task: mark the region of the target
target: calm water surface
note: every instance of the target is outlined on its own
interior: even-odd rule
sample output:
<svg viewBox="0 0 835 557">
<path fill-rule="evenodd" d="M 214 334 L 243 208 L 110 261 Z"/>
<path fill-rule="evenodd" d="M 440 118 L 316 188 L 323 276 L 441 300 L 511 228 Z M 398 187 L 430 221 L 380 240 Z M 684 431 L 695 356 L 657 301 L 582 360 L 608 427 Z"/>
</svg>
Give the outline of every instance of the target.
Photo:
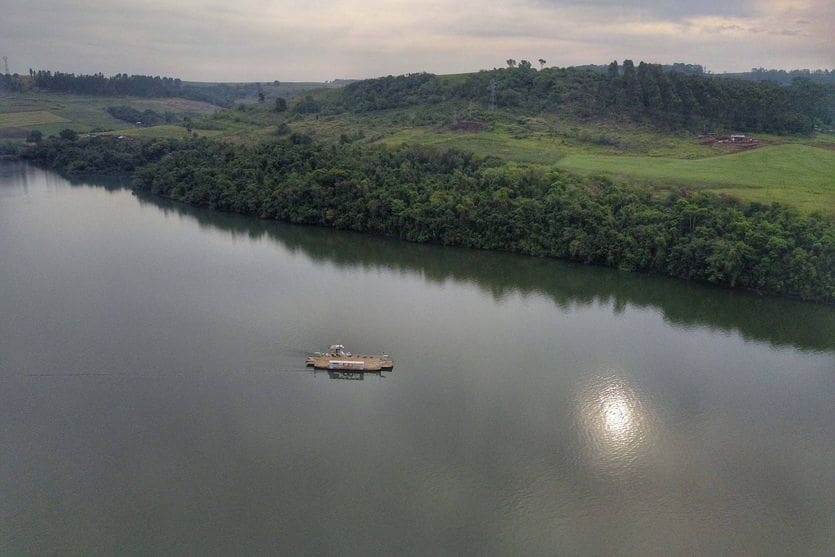
<svg viewBox="0 0 835 557">
<path fill-rule="evenodd" d="M 415 245 L 360 235 L 262 222 L 141 198 L 115 186 L 78 184 L 19 163 L 0 165 L 0 554 L 242 553 L 485 555 L 832 555 L 835 534 L 835 310 L 669 280 L 511 255 Z M 357 351 L 390 353 L 397 363 L 393 373 L 346 381 L 303 369 L 304 354 L 338 341 Z"/>
</svg>

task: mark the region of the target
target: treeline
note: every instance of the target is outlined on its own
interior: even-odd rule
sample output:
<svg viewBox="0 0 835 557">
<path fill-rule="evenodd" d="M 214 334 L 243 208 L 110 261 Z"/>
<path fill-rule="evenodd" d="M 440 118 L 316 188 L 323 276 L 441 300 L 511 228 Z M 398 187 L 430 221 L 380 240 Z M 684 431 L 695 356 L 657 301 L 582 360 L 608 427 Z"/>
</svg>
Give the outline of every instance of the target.
<svg viewBox="0 0 835 557">
<path fill-rule="evenodd" d="M 298 134 L 284 140 L 247 147 L 196 139 L 185 141 L 123 141 L 101 138 L 77 141 L 50 140 L 29 149 L 24 156 L 49 167 L 66 172 L 133 172 L 135 190 L 165 196 L 191 205 L 296 223 L 317 225 L 388 235 L 408 240 L 525 253 L 648 272 L 835 304 L 835 224 L 821 216 L 805 216 L 790 208 L 776 205 L 745 204 L 710 194 L 680 192 L 658 200 L 642 189 L 616 184 L 601 178 L 584 178 L 561 172 L 514 168 L 462 152 L 413 147 L 324 146 Z"/>
<path fill-rule="evenodd" d="M 88 175 L 130 174 L 160 159 L 165 155 L 182 147 L 176 140 L 155 139 L 150 141 L 134 139 L 120 139 L 104 137 L 96 137 L 79 139 L 77 134 L 72 135 L 62 132 L 63 138 L 52 136 L 24 149 L 19 155 L 24 159 L 30 160 L 40 165 L 68 175 Z"/>
<path fill-rule="evenodd" d="M 206 102 L 220 106 L 228 107 L 241 98 L 257 95 L 262 86 L 257 83 L 237 83 L 197 84 L 184 82 L 177 78 L 155 76 L 119 74 L 107 76 L 101 73 L 91 74 L 80 74 L 46 71 L 42 70 L 36 71 L 30 70 L 30 79 L 33 86 L 46 91 L 99 96 L 173 97 L 177 97 Z M 25 86 L 21 76 L 9 76 L 12 83 L 9 90 L 22 90 Z"/>
<path fill-rule="evenodd" d="M 455 100 L 475 101 L 488 108 L 494 98 L 497 107 L 518 109 L 529 112 L 551 112 L 584 118 L 627 119 L 669 129 L 689 129 L 703 131 L 729 130 L 783 134 L 810 134 L 818 124 L 830 125 L 835 117 L 835 87 L 800 79 L 787 86 L 770 83 L 718 78 L 699 73 L 697 68 L 684 67 L 682 71 L 642 62 L 637 65 L 627 59 L 621 65 L 613 61 L 604 72 L 588 68 L 545 68 L 537 71 L 526 60 L 517 64 L 511 60 L 507 68 L 479 72 L 462 78 L 446 78 L 424 73 L 366 80 L 348 85 L 321 108 L 325 111 L 343 111 L 362 112 Z"/>
<path fill-rule="evenodd" d="M 759 81 L 772 81 L 786 85 L 790 84 L 797 79 L 807 79 L 816 83 L 829 84 L 835 84 L 835 70 L 823 69 L 812 70 L 808 69 L 784 70 L 760 68 L 754 68 L 749 72 L 717 74 L 721 77 Z"/>
<path fill-rule="evenodd" d="M 81 74 L 45 71 L 41 70 L 30 73 L 34 81 L 34 85 L 40 89 L 56 92 L 71 93 L 89 95 L 114 96 L 163 97 L 181 96 L 183 91 L 183 84 L 180 79 L 167 77 L 139 75 L 117 74 L 113 76 L 106 76 L 101 73 L 87 75 Z"/>
<path fill-rule="evenodd" d="M 340 95 L 343 108 L 349 111 L 358 113 L 378 110 L 407 107 L 413 105 L 440 102 L 453 91 L 448 91 L 434 74 L 424 73 L 414 73 L 398 76 L 391 76 L 354 82 L 344 87 Z"/>
<path fill-rule="evenodd" d="M 0 92 L 19 92 L 24 90 L 24 84 L 23 80 L 19 74 L 0 74 Z"/>
<path fill-rule="evenodd" d="M 700 125 L 711 128 L 783 134 L 811 133 L 816 123 L 832 123 L 832 113 L 833 90 L 807 80 L 799 80 L 786 87 L 770 83 L 757 83 L 728 79 L 718 79 L 675 72 L 664 72 L 660 66 L 641 62 L 637 67 L 626 59 L 621 67 L 614 61 L 609 67 L 602 93 L 597 100 L 610 113 L 628 115 L 637 119 L 647 119 L 672 128 Z"/>
<path fill-rule="evenodd" d="M 664 71 L 673 71 L 686 74 L 697 75 L 704 75 L 706 72 L 703 66 L 699 64 L 682 63 L 662 64 L 661 66 Z M 590 64 L 586 65 L 572 66 L 572 68 L 579 69 L 588 69 L 602 73 L 607 73 L 609 66 L 605 64 Z"/>
</svg>

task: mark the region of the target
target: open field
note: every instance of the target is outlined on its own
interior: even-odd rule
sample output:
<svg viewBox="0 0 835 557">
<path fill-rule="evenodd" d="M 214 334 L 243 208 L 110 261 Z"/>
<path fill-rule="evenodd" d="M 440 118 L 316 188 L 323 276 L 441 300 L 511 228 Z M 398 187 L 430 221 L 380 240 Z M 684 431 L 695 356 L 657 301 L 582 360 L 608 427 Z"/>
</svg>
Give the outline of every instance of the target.
<svg viewBox="0 0 835 557">
<path fill-rule="evenodd" d="M 48 111 L 40 110 L 34 110 L 32 111 L 6 113 L 0 113 L 0 128 L 15 127 L 29 127 L 47 124 L 60 123 L 67 122 L 67 119 Z"/>
<path fill-rule="evenodd" d="M 510 137 L 504 131 L 489 131 L 476 134 L 446 131 L 436 131 L 423 128 L 417 128 L 402 131 L 379 141 L 389 145 L 404 143 L 431 145 L 442 148 L 453 148 L 472 152 L 480 156 L 493 156 L 512 161 L 550 165 L 555 163 L 566 154 L 562 140 L 540 136 L 515 139 Z"/>
<path fill-rule="evenodd" d="M 494 156 L 515 162 L 554 166 L 586 174 L 606 174 L 632 182 L 638 181 L 655 190 L 667 190 L 682 187 L 694 187 L 762 203 L 778 202 L 794 206 L 804 212 L 818 211 L 835 217 L 835 154 L 833 136 L 821 134 L 811 137 L 758 136 L 764 146 L 747 152 L 728 154 L 719 149 L 701 144 L 692 136 L 655 133 L 637 129 L 617 129 L 569 124 L 563 128 L 547 132 L 535 130 L 523 134 L 510 125 L 497 125 L 491 130 L 479 133 L 467 133 L 422 127 L 403 129 L 378 141 L 385 144 L 414 143 L 467 150 L 483 156 Z"/>
<path fill-rule="evenodd" d="M 65 128 L 72 128 L 79 132 L 84 132 L 122 129 L 130 124 L 112 117 L 107 111 L 107 107 L 127 105 L 138 110 L 150 109 L 162 113 L 167 111 L 182 114 L 198 115 L 217 111 L 219 108 L 204 102 L 173 98 L 151 99 L 143 99 L 132 97 L 103 97 L 35 92 L 0 95 L 0 131 L 4 128 L 22 128 L 28 130 L 38 130 L 46 135 L 55 134 Z"/>
<path fill-rule="evenodd" d="M 638 178 L 654 186 L 692 186 L 721 192 L 748 200 L 766 203 L 777 202 L 793 205 L 806 212 L 818 211 L 835 215 L 835 151 L 806 145 L 786 144 L 762 147 L 753 151 L 694 160 L 686 160 L 658 157 L 595 155 L 581 154 L 568 156 L 558 162 L 559 167 L 578 172 L 608 174 L 623 178 Z"/>
<path fill-rule="evenodd" d="M 336 142 L 344 135 L 351 140 L 390 145 L 409 143 L 467 150 L 482 156 L 493 156 L 516 162 L 551 165 L 569 154 L 628 154 L 671 157 L 691 159 L 717 156 L 721 151 L 699 143 L 693 135 L 685 133 L 663 133 L 637 126 L 619 126 L 611 124 L 572 121 L 550 115 L 532 117 L 510 112 L 476 115 L 471 119 L 484 121 L 484 131 L 470 132 L 454 129 L 456 120 L 469 120 L 467 105 L 448 105 L 434 106 L 432 110 L 425 108 L 383 111 L 359 115 L 347 113 L 332 115 L 291 117 L 288 122 L 292 130 L 310 135 L 319 141 Z"/>
</svg>

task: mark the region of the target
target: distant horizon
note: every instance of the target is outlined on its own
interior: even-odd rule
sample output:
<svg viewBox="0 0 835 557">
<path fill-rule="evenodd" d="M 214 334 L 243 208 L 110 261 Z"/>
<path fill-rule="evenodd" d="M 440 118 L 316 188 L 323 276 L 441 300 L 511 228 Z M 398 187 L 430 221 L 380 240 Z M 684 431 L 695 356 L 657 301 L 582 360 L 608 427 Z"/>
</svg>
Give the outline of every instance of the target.
<svg viewBox="0 0 835 557">
<path fill-rule="evenodd" d="M 712 73 L 738 73 L 755 68 L 835 68 L 835 4 L 830 0 L 642 0 L 505 0 L 501 2 L 478 0 L 320 0 L 311 3 L 298 0 L 180 0 L 175 3 L 160 0 L 138 3 L 127 0 L 87 0 L 82 9 L 72 0 L 29 1 L 6 0 L 0 25 L 0 56 L 8 56 L 11 71 L 23 74 L 30 68 L 61 68 L 78 73 L 120 73 L 174 75 L 190 81 L 228 82 L 283 81 L 319 82 L 336 79 L 360 79 L 409 71 L 454 74 L 502 65 L 506 58 L 545 59 L 550 66 L 584 65 L 580 61 L 642 60 L 663 63 L 674 60 L 697 60 Z"/>
<path fill-rule="evenodd" d="M 250 80 L 204 79 L 193 79 L 176 75 L 153 72 L 147 73 L 124 71 L 105 72 L 96 70 L 92 71 L 76 71 L 59 68 L 44 67 L 40 68 L 28 68 L 23 71 L 15 71 L 10 64 L 10 73 L 24 76 L 29 74 L 29 70 L 58 72 L 79 75 L 92 75 L 100 73 L 108 77 L 119 74 L 138 75 L 179 79 L 184 82 L 195 83 L 237 84 L 242 83 L 255 83 L 270 84 L 276 81 L 283 83 L 332 83 L 340 81 L 358 81 L 383 77 L 391 75 L 402 75 L 425 72 L 441 76 L 474 73 L 507 67 L 497 65 L 492 68 L 480 68 L 469 71 L 444 73 L 430 72 L 425 70 L 407 71 L 361 77 L 339 77 L 317 80 L 289 79 L 254 79 Z M 702 65 L 706 75 L 717 75 L 750 73 L 756 69 L 763 69 L 767 71 L 802 72 L 835 72 L 835 68 L 793 68 L 755 67 L 744 70 L 715 72 L 701 64 L 694 62 L 659 62 L 644 60 L 632 59 L 636 65 L 642 61 L 648 63 L 669 66 L 675 64 Z M 556 67 L 571 67 L 606 66 L 611 61 L 604 63 L 589 63 L 562 65 L 546 65 L 545 69 Z M 617 59 L 618 64 L 629 58 Z M 530 60 L 534 65 L 534 69 L 541 69 L 536 67 L 535 61 Z"/>
</svg>

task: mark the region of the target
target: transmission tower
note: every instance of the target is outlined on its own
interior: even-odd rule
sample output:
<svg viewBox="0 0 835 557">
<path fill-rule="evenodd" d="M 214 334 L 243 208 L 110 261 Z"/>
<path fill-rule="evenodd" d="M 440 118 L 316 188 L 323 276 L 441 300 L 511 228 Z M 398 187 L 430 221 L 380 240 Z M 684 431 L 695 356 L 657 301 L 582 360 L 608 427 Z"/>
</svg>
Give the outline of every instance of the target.
<svg viewBox="0 0 835 557">
<path fill-rule="evenodd" d="M 3 56 L 2 58 L 3 60 L 5 73 L 7 76 L 10 72 L 9 71 L 8 60 L 7 56 Z"/>
<path fill-rule="evenodd" d="M 490 94 L 489 111 L 492 112 L 496 110 L 496 83 L 494 79 L 490 83 Z"/>
</svg>

